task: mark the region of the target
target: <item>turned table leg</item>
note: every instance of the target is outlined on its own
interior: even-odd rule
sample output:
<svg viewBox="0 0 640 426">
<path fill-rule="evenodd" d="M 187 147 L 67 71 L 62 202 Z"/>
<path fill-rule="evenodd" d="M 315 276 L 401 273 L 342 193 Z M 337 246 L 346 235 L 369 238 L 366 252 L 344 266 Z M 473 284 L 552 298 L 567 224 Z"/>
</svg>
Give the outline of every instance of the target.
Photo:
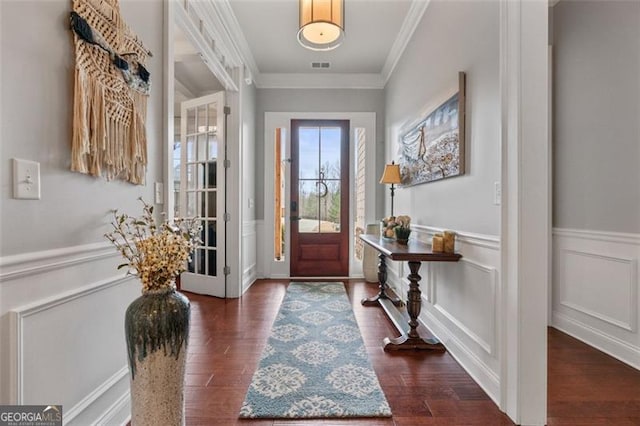
<svg viewBox="0 0 640 426">
<path fill-rule="evenodd" d="M 383 345 L 385 350 L 404 350 L 408 349 L 435 350 L 441 351 L 446 350 L 443 344 L 436 339 L 424 339 L 420 337 L 417 331 L 418 323 L 418 319 L 421 309 L 421 292 L 419 286 L 419 282 L 421 278 L 418 272 L 422 263 L 418 261 L 408 261 L 410 272 L 408 278 L 410 282 L 407 297 L 407 312 L 410 318 L 408 322 L 410 329 L 408 335 L 403 335 L 397 338 L 384 338 Z"/>
<path fill-rule="evenodd" d="M 369 306 L 378 305 L 380 299 L 387 299 L 391 301 L 394 305 L 398 306 L 402 305 L 402 301 L 400 299 L 391 297 L 388 293 L 389 288 L 387 284 L 387 269 L 386 262 L 384 254 L 380 253 L 378 256 L 379 260 L 378 269 L 379 291 L 377 295 L 370 298 L 366 298 L 362 299 L 361 304 L 365 306 Z"/>
</svg>

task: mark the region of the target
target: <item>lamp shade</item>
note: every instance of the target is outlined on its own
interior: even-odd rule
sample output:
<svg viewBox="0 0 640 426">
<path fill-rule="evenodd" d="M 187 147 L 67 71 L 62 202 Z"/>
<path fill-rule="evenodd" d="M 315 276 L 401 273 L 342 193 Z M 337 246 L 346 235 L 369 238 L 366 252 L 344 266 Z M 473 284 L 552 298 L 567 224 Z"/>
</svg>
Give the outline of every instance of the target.
<svg viewBox="0 0 640 426">
<path fill-rule="evenodd" d="M 402 181 L 400 173 L 400 166 L 392 162 L 392 164 L 386 164 L 384 170 L 383 175 L 379 183 L 386 184 L 400 184 Z"/>
<path fill-rule="evenodd" d="M 299 0 L 299 23 L 298 40 L 302 46 L 312 50 L 320 51 L 333 49 L 340 45 L 344 36 L 344 0 Z"/>
</svg>

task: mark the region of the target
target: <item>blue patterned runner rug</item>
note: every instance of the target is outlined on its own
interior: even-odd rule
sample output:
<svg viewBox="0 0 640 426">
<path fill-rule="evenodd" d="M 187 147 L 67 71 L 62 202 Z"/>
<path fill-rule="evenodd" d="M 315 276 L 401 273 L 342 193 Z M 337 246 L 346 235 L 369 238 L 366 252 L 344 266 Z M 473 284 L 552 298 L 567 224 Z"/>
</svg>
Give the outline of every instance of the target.
<svg viewBox="0 0 640 426">
<path fill-rule="evenodd" d="M 391 417 L 391 412 L 376 375 L 372 368 L 343 283 L 311 282 L 295 282 L 290 284 L 262 355 L 258 368 L 253 377 L 240 413 L 240 418 L 286 418 Z"/>
</svg>

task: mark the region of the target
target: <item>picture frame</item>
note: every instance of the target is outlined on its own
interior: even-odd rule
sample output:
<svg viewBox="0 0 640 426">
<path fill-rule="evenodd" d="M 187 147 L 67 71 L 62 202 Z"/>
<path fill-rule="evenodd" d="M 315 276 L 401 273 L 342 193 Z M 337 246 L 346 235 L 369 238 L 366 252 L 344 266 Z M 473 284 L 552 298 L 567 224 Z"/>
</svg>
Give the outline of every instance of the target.
<svg viewBox="0 0 640 426">
<path fill-rule="evenodd" d="M 402 181 L 401 186 L 410 186 L 437 181 L 447 178 L 463 175 L 465 171 L 466 77 L 465 72 L 459 72 L 457 86 L 445 92 L 441 97 L 423 112 L 418 120 L 404 126 L 400 131 L 399 144 L 399 161 Z"/>
</svg>

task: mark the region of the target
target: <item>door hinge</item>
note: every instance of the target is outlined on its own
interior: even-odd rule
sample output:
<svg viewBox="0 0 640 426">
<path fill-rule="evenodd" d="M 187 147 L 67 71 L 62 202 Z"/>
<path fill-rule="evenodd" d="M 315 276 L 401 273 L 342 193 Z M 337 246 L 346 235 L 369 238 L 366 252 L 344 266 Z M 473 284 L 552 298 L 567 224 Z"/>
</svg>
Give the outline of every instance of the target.
<svg viewBox="0 0 640 426">
<path fill-rule="evenodd" d="M 225 266 L 223 269 L 223 274 L 225 275 L 229 275 L 231 274 L 231 270 L 229 266 Z"/>
<path fill-rule="evenodd" d="M 223 164 L 224 168 L 230 168 L 231 166 L 231 161 L 229 160 L 224 160 Z"/>
<path fill-rule="evenodd" d="M 225 115 L 230 115 L 231 111 L 230 107 L 228 106 L 224 106 L 223 111 Z"/>
<path fill-rule="evenodd" d="M 230 213 L 224 213 L 223 218 L 223 219 L 225 222 L 229 222 L 231 219 Z"/>
</svg>

